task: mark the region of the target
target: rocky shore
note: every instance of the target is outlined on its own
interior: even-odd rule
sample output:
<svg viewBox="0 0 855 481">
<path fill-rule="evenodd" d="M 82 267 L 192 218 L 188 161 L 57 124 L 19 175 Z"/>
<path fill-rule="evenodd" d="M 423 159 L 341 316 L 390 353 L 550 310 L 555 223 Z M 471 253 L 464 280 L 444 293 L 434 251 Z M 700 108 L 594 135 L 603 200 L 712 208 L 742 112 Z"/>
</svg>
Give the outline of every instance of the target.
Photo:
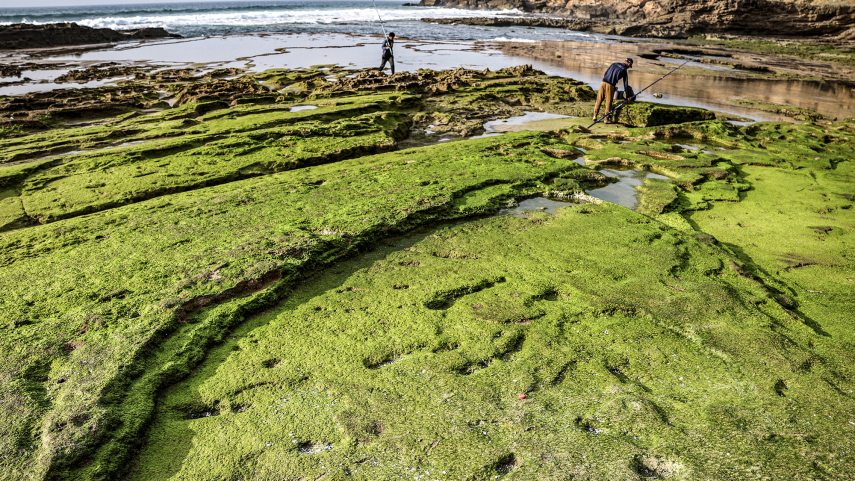
<svg viewBox="0 0 855 481">
<path fill-rule="evenodd" d="M 855 332 L 852 328 L 855 230 L 855 117 L 849 83 L 855 72 L 851 50 L 763 39 L 494 42 L 483 53 L 457 45 L 402 42 L 398 73 L 344 67 L 362 55 L 333 35 L 299 54 L 326 64 L 302 68 L 284 51 L 308 42 L 238 35 L 141 45 L 156 54 L 119 55 L 138 48 L 132 44 L 1 52 L 0 75 L 6 83 L 29 82 L 30 91 L 0 92 L 0 454 L 0 481 L 298 479 L 600 479 L 849 481 L 855 461 Z M 624 55 L 637 58 L 631 85 L 644 85 L 687 60 L 691 62 L 655 88 L 661 103 L 633 102 L 609 125 L 588 126 L 603 65 Z M 432 69 L 451 50 L 451 58 L 527 59 L 539 66 Z M 752 122 L 710 109 L 725 102 L 786 117 L 787 121 Z M 597 20 L 531 15 L 527 20 L 567 30 Z M 241 42 L 226 60 L 194 56 L 228 43 Z M 126 40 L 154 33 L 115 32 Z M 247 48 L 258 39 L 278 50 Z M 331 49 L 350 57 L 337 65 Z"/>
<path fill-rule="evenodd" d="M 161 28 L 146 28 L 134 30 L 121 31 L 105 28 L 95 28 L 79 25 L 75 23 L 59 23 L 39 25 L 22 23 L 0 26 L 0 50 L 11 50 L 43 48 L 110 43 L 132 40 L 166 38 L 180 38 L 180 35 L 172 34 Z"/>
<path fill-rule="evenodd" d="M 443 472 L 439 479 L 562 479 L 573 472 L 583 479 L 776 479 L 845 481 L 855 460 L 851 430 L 855 386 L 851 246 L 855 240 L 853 120 L 735 125 L 707 110 L 638 102 L 622 111 L 617 125 L 586 127 L 596 93 L 582 81 L 546 74 L 528 66 L 491 70 L 406 71 L 391 75 L 328 66 L 247 73 L 182 69 L 117 70 L 103 63 L 68 75 L 69 81 L 118 74 L 132 78 L 118 85 L 28 94 L 0 99 L 0 145 L 0 446 L 0 480 L 175 480 L 262 479 L 402 479 Z M 551 130 L 484 134 L 490 122 L 511 120 L 529 113 L 564 114 Z M 637 176 L 636 210 L 609 201 L 602 189 L 617 188 L 627 175 Z"/>
<path fill-rule="evenodd" d="M 567 0 L 547 0 L 539 2 L 530 2 L 523 0 L 422 0 L 420 5 L 487 10 L 517 9 L 525 12 L 551 15 L 561 18 L 483 18 L 430 20 L 439 23 L 461 23 L 481 25 L 514 25 L 551 26 L 627 36 L 645 36 L 667 38 L 684 38 L 692 35 L 712 33 L 757 36 L 833 36 L 843 40 L 855 39 L 855 28 L 851 20 L 855 15 L 855 4 L 828 0 L 810 2 L 802 0 L 737 0 L 729 2 L 673 0 L 646 1 L 642 0 L 615 1 Z"/>
</svg>

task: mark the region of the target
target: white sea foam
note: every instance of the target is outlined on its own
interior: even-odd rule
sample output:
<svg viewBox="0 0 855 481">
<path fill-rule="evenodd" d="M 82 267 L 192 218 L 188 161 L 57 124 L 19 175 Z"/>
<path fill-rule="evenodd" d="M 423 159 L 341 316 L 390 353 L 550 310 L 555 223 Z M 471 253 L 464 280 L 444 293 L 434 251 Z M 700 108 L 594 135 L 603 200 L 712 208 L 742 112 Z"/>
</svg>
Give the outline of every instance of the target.
<svg viewBox="0 0 855 481">
<path fill-rule="evenodd" d="M 107 16 L 74 20 L 79 24 L 97 28 L 130 29 L 153 27 L 193 27 L 206 25 L 211 26 L 259 26 L 293 24 L 330 24 L 376 22 L 378 13 L 374 9 L 368 8 L 320 9 L 246 10 L 215 11 L 192 13 L 170 13 L 127 16 Z M 471 10 L 447 8 L 387 9 L 380 8 L 379 16 L 387 23 L 418 20 L 422 18 L 453 18 L 470 17 L 474 14 Z M 523 15 L 519 10 L 502 10 L 500 11 L 479 11 L 476 15 L 490 17 L 515 16 Z M 55 20 L 37 21 L 30 23 L 48 23 Z"/>
<path fill-rule="evenodd" d="M 498 37 L 492 39 L 492 41 L 497 42 L 505 42 L 526 43 L 536 43 L 537 41 L 532 39 L 522 38 L 511 38 L 502 36 Z"/>
</svg>

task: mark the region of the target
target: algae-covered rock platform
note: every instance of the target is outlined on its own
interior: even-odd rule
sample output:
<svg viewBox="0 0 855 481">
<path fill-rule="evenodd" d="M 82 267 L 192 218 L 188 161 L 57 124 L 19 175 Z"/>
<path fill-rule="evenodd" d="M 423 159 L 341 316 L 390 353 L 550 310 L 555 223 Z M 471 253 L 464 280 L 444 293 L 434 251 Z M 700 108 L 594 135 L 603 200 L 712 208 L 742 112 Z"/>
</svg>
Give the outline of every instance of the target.
<svg viewBox="0 0 855 481">
<path fill-rule="evenodd" d="M 855 154 L 854 121 L 734 125 L 705 110 L 638 104 L 627 111 L 623 126 L 582 127 L 594 95 L 586 85 L 523 67 L 496 71 L 422 71 L 391 76 L 320 67 L 245 75 L 176 71 L 141 72 L 121 86 L 0 99 L 0 202 L 0 479 L 271 480 L 295 479 L 440 480 L 522 479 L 846 480 L 855 469 Z M 610 185 L 614 168 L 654 172 L 640 187 L 635 211 L 588 195 Z M 484 123 L 533 111 L 569 115 L 546 130 L 482 136 Z M 558 210 L 527 210 L 524 199 L 567 200 Z"/>
</svg>

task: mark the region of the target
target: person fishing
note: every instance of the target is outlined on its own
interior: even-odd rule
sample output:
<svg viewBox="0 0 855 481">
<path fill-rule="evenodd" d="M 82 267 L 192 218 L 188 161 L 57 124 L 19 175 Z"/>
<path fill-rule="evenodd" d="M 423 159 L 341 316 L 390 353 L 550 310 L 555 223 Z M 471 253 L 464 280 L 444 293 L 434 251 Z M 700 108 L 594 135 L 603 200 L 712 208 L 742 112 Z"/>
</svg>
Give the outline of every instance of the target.
<svg viewBox="0 0 855 481">
<path fill-rule="evenodd" d="M 379 68 L 380 71 L 383 71 L 385 67 L 387 62 L 389 62 L 391 68 L 391 72 L 394 76 L 395 72 L 395 66 L 393 48 L 394 47 L 395 33 L 393 32 L 389 32 L 384 41 L 382 48 L 382 62 Z"/>
<path fill-rule="evenodd" d="M 617 83 L 622 80 L 624 85 L 624 91 L 627 99 L 632 100 L 634 96 L 631 88 L 628 83 L 628 69 L 632 68 L 634 62 L 632 58 L 628 58 L 623 62 L 616 62 L 610 65 L 605 73 L 597 95 L 593 118 L 596 123 L 601 105 L 605 99 L 605 104 L 606 118 L 604 123 L 608 124 L 613 123 L 612 112 L 612 105 L 616 92 Z"/>
</svg>

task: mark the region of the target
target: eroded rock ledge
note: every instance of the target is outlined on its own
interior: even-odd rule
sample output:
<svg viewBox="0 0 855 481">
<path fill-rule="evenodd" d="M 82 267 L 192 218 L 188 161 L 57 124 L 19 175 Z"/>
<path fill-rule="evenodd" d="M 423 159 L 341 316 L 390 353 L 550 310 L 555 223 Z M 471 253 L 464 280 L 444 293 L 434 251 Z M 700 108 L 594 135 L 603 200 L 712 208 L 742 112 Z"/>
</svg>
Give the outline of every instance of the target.
<svg viewBox="0 0 855 481">
<path fill-rule="evenodd" d="M 852 38 L 855 33 L 851 20 L 855 14 L 855 7 L 852 3 L 827 0 L 810 2 L 803 0 L 736 0 L 728 2 L 711 1 L 663 0 L 648 1 L 642 0 L 615 1 L 571 0 L 547 0 L 535 2 L 524 0 L 422 0 L 420 5 L 478 9 L 516 9 L 526 12 L 540 13 L 567 18 L 566 26 L 562 19 L 527 18 L 519 19 L 476 19 L 478 24 L 552 26 L 621 35 L 678 38 L 695 34 L 720 33 L 745 35 L 798 36 L 836 35 L 842 38 Z M 442 20 L 444 24 L 453 20 Z"/>
<path fill-rule="evenodd" d="M 180 38 L 180 35 L 172 34 L 161 28 L 146 28 L 134 30 L 121 31 L 105 28 L 95 28 L 79 25 L 75 23 L 59 23 L 39 25 L 23 24 L 0 25 L 0 50 L 9 50 L 56 47 L 117 42 L 131 40 L 163 38 Z"/>
</svg>

